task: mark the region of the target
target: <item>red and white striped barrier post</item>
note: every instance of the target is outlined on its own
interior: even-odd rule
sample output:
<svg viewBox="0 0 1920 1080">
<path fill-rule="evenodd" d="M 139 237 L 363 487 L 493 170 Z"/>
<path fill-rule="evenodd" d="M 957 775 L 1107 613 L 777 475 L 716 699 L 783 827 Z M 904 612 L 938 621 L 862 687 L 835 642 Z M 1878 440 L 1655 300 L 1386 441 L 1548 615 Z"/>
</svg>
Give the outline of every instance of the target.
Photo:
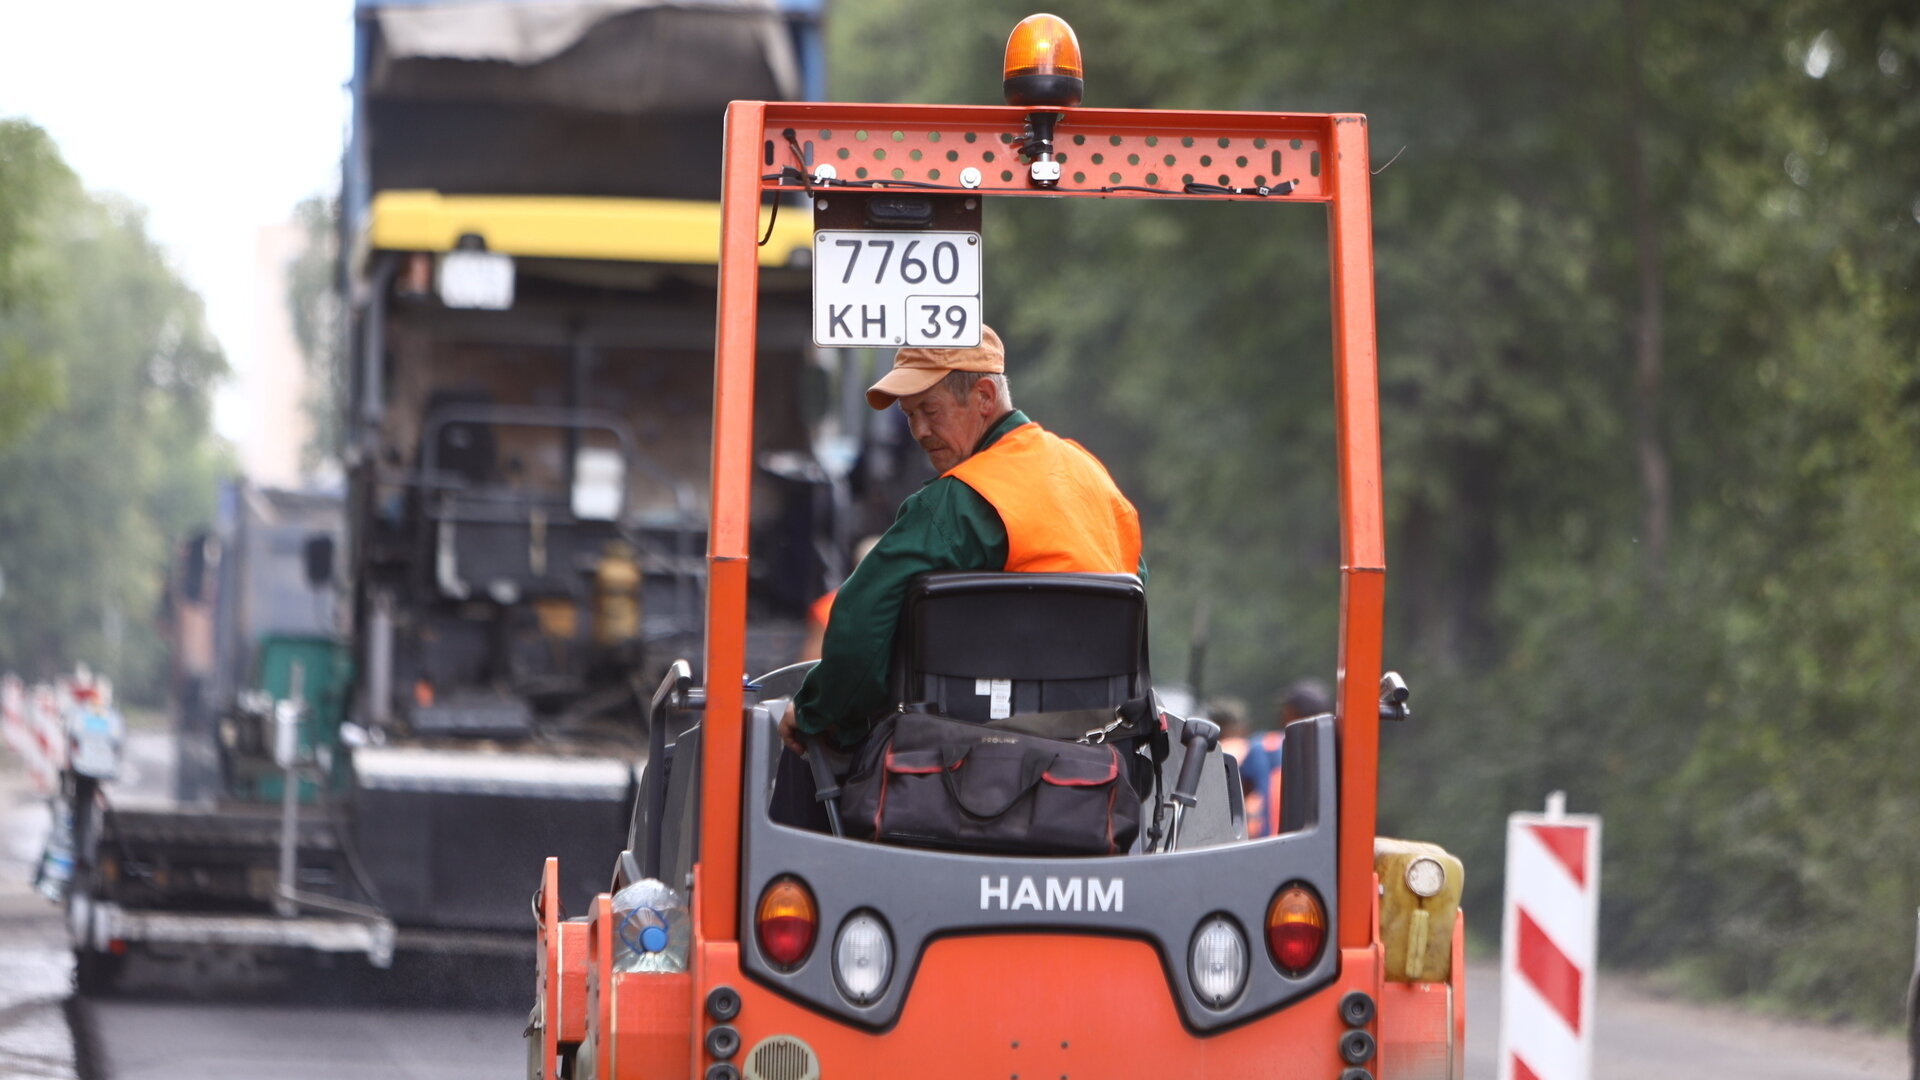
<svg viewBox="0 0 1920 1080">
<path fill-rule="evenodd" d="M 16 676 L 0 676 L 0 734 L 7 746 L 24 760 L 29 756 L 29 748 L 33 743 L 33 737 L 27 723 L 25 688 Z"/>
<path fill-rule="evenodd" d="M 55 688 L 43 684 L 32 687 L 28 694 L 27 716 L 32 742 L 31 752 L 27 756 L 28 771 L 41 791 L 50 794 L 58 790 L 66 759 L 67 738 L 61 694 Z"/>
<path fill-rule="evenodd" d="M 1516 813 L 1509 816 L 1502 946 L 1499 1080 L 1590 1080 L 1592 1059 L 1601 820 L 1597 815 L 1566 815 L 1564 792 L 1550 794 L 1545 813 Z"/>
</svg>

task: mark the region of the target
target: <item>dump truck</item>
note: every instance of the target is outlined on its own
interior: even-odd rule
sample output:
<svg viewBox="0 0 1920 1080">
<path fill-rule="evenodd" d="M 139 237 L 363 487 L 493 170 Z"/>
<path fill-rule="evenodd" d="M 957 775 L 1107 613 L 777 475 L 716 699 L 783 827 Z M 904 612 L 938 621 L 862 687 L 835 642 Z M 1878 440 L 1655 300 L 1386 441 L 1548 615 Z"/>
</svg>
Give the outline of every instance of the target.
<svg viewBox="0 0 1920 1080">
<path fill-rule="evenodd" d="M 888 1076 L 1436 1078 L 1463 1075 L 1465 1014 L 1460 862 L 1439 847 L 1378 836 L 1375 813 L 1380 730 L 1412 715 L 1406 682 L 1383 666 L 1385 562 L 1365 116 L 1082 108 L 1079 45 L 1063 21 L 1039 15 L 1019 25 L 1008 44 L 1005 107 L 734 101 L 727 110 L 703 680 L 689 660 L 667 673 L 650 699 L 653 748 L 609 890 L 579 909 L 564 896 L 565 858 L 549 859 L 535 904 L 541 955 L 527 1032 L 529 1077 L 701 1076 L 708 1080 Z M 1284 733 L 1278 834 L 1247 840 L 1236 764 L 1216 749 L 1217 727 L 1173 715 L 1151 691 L 1144 588 L 1130 575 L 964 573 L 924 575 L 907 595 L 889 678 L 903 711 L 946 699 L 955 718 L 986 723 L 987 687 L 1013 720 L 1049 699 L 1127 719 L 1133 701 L 1157 702 L 1125 750 L 1153 779 L 1135 789 L 1144 825 L 1125 851 L 1077 858 L 964 850 L 958 843 L 881 843 L 804 822 L 774 798 L 786 775 L 778 725 L 806 668 L 757 669 L 748 628 L 756 554 L 754 448 L 766 433 L 750 397 L 764 355 L 758 205 L 797 190 L 814 206 L 816 340 L 962 347 L 978 337 L 981 259 L 998 256 L 981 210 L 991 198 L 1146 199 L 1239 204 L 1246 219 L 1318 209 L 1328 220 L 1340 524 L 1338 679 L 1333 712 L 1292 722 Z M 831 807 L 840 778 L 817 743 L 808 756 L 817 797 Z M 957 758 L 884 762 L 888 771 L 953 771 Z M 861 338 L 868 325 L 904 340 Z"/>
</svg>

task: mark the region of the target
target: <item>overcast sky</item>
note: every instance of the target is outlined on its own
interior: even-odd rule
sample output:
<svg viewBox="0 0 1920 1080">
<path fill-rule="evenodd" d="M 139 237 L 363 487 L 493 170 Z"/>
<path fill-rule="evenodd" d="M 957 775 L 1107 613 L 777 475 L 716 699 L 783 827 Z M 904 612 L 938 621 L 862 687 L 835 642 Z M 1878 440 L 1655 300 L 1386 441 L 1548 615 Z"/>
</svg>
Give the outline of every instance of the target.
<svg viewBox="0 0 1920 1080">
<path fill-rule="evenodd" d="M 246 365 L 252 337 L 252 265 L 257 227 L 287 220 L 295 203 L 311 193 L 334 192 L 348 109 L 346 83 L 351 74 L 352 0 L 0 0 L 0 117 L 23 117 L 47 129 L 88 189 L 118 192 L 148 207 L 151 232 L 189 283 L 205 298 L 211 325 L 235 367 Z"/>
</svg>

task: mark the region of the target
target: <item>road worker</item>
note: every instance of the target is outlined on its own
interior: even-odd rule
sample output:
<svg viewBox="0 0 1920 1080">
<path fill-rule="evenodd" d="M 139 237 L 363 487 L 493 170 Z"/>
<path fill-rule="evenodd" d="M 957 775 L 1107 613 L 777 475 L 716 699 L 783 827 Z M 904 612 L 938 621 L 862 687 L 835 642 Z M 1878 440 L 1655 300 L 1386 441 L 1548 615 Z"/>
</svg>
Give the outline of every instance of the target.
<svg viewBox="0 0 1920 1080">
<path fill-rule="evenodd" d="M 1080 445 L 1046 431 L 1014 407 L 1005 371 L 1004 345 L 991 327 L 982 327 L 981 343 L 973 348 L 901 348 L 890 371 L 867 391 L 868 402 L 877 411 L 898 404 L 938 476 L 904 501 L 895 521 L 840 589 L 831 609 L 820 661 L 798 692 L 781 726 L 783 738 L 798 752 L 802 734 L 828 733 L 836 744 L 848 747 L 865 736 L 875 718 L 892 708 L 887 682 L 896 629 L 910 584 L 920 574 L 937 571 L 993 571 L 1135 573 L 1146 579 L 1138 514 L 1097 459 Z"/>
<path fill-rule="evenodd" d="M 816 660 L 820 658 L 826 626 L 829 621 L 831 610 L 839 591 L 837 587 L 817 598 L 809 607 L 805 635 L 797 660 Z M 866 536 L 855 546 L 852 563 L 856 567 L 878 542 L 879 536 Z"/>
<path fill-rule="evenodd" d="M 1282 693 L 1278 704 L 1276 728 L 1253 735 L 1242 763 L 1242 773 L 1246 803 L 1246 817 L 1249 839 L 1278 834 L 1281 814 L 1282 753 L 1285 726 L 1296 720 L 1329 712 L 1331 700 L 1325 683 L 1316 678 L 1304 678 L 1293 683 Z"/>
</svg>

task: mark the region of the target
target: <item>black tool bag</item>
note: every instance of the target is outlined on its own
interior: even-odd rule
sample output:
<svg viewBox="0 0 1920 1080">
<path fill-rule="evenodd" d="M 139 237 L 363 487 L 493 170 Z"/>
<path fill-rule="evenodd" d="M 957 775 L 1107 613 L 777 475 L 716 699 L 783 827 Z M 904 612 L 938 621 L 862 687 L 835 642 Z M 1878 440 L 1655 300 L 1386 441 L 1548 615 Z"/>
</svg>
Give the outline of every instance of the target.
<svg viewBox="0 0 1920 1080">
<path fill-rule="evenodd" d="M 1042 855 L 1106 855 L 1128 851 L 1138 832 L 1142 805 L 1129 779 L 1126 756 L 1119 747 L 1105 742 L 1076 742 L 915 712 L 903 712 L 886 719 L 870 735 L 840 796 L 841 815 L 849 835 L 918 846 Z"/>
</svg>

